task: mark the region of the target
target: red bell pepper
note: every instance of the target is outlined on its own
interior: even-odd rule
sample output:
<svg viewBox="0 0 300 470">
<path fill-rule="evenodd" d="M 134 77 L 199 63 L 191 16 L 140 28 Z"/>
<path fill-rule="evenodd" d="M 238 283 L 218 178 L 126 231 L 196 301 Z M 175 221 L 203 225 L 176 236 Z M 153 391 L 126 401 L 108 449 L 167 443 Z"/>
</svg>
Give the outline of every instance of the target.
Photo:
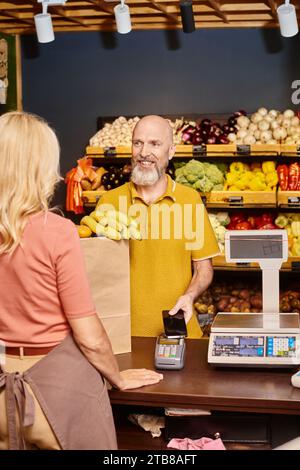
<svg viewBox="0 0 300 470">
<path fill-rule="evenodd" d="M 249 216 L 247 220 L 250 225 L 251 225 L 251 229 L 255 229 L 256 225 L 255 227 L 255 217 L 253 216 Z"/>
<path fill-rule="evenodd" d="M 238 230 L 251 230 L 252 228 L 250 223 L 246 221 L 242 221 L 238 223 L 237 222 L 235 229 Z"/>
<path fill-rule="evenodd" d="M 259 227 L 259 230 L 268 230 L 277 229 L 277 226 L 272 223 L 268 223 Z"/>
<path fill-rule="evenodd" d="M 300 178 L 300 167 L 298 163 L 299 162 L 293 162 L 289 167 L 288 184 L 289 190 L 297 190 L 298 185 Z"/>
<path fill-rule="evenodd" d="M 273 222 L 273 216 L 269 213 L 265 213 L 260 216 L 256 217 L 255 218 L 255 228 L 258 229 L 267 224 L 272 224 Z"/>
<path fill-rule="evenodd" d="M 284 191 L 288 190 L 289 182 L 289 169 L 287 165 L 283 164 L 284 165 L 279 165 L 277 168 L 277 172 L 279 183 L 280 189 Z"/>
<path fill-rule="evenodd" d="M 231 214 L 230 221 L 234 224 L 235 224 L 239 222 L 247 220 L 246 219 L 245 214 L 242 212 L 237 212 L 232 215 Z"/>
<path fill-rule="evenodd" d="M 231 222 L 226 226 L 227 231 L 228 230 L 235 230 L 236 224 Z"/>
</svg>

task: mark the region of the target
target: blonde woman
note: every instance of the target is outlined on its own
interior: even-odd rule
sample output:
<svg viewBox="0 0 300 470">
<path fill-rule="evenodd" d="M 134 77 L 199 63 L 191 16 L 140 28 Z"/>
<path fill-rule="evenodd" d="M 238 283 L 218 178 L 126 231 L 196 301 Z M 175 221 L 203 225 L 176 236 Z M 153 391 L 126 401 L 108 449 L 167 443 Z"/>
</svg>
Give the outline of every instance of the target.
<svg viewBox="0 0 300 470">
<path fill-rule="evenodd" d="M 59 145 L 54 132 L 41 118 L 28 113 L 13 112 L 0 116 L 0 339 L 5 348 L 0 365 L 0 449 L 116 449 L 116 439 L 110 404 L 103 376 L 114 386 L 125 390 L 159 382 L 163 376 L 153 371 L 137 370 L 119 371 L 109 340 L 97 315 L 91 298 L 78 236 L 73 223 L 49 210 L 49 203 L 59 179 Z"/>
</svg>

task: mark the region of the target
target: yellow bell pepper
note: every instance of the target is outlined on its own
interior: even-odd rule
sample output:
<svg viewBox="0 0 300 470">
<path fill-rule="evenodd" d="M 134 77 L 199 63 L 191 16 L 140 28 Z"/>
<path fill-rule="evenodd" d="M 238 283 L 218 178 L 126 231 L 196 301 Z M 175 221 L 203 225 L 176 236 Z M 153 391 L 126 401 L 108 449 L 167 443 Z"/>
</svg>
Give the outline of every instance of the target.
<svg viewBox="0 0 300 470">
<path fill-rule="evenodd" d="M 277 185 L 278 181 L 278 176 L 276 171 L 274 172 L 267 173 L 265 178 L 268 185 L 272 187 Z"/>
<path fill-rule="evenodd" d="M 264 182 L 265 182 L 265 174 L 263 172 L 259 171 L 255 173 L 255 178 L 259 179 Z"/>
<path fill-rule="evenodd" d="M 276 171 L 276 167 L 275 162 L 271 161 L 266 161 L 262 163 L 262 172 L 266 174 L 271 173 Z"/>
<path fill-rule="evenodd" d="M 235 162 L 231 163 L 229 168 L 231 173 L 243 173 L 244 169 L 244 164 L 241 162 Z"/>
<path fill-rule="evenodd" d="M 300 222 L 298 221 L 293 221 L 291 224 L 291 229 L 293 236 L 297 236 L 296 237 L 300 236 Z"/>
<path fill-rule="evenodd" d="M 250 190 L 255 191 L 262 191 L 266 190 L 267 186 L 266 185 L 260 178 L 255 176 L 255 178 L 254 178 L 249 182 L 249 186 Z"/>
<path fill-rule="evenodd" d="M 226 177 L 226 181 L 228 184 L 229 185 L 234 185 L 237 180 L 239 176 L 239 174 L 237 173 L 227 173 Z"/>
</svg>

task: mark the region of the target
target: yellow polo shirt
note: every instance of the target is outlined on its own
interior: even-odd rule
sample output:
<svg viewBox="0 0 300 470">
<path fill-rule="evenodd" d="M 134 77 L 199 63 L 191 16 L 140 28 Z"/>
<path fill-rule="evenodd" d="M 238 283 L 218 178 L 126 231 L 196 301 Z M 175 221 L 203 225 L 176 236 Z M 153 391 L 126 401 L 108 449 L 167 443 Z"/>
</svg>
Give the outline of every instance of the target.
<svg viewBox="0 0 300 470">
<path fill-rule="evenodd" d="M 219 248 L 206 211 L 199 195 L 196 191 L 183 185 L 177 183 L 168 176 L 167 192 L 151 204 L 147 204 L 137 192 L 132 182 L 123 185 L 104 194 L 98 204 L 97 210 L 104 204 L 111 204 L 115 209 L 124 212 L 124 201 L 129 209 L 129 216 L 134 206 L 137 217 L 140 210 L 145 220 L 144 229 L 148 230 L 147 238 L 140 241 L 130 240 L 131 311 L 131 320 L 132 336 L 157 336 L 163 332 L 162 310 L 170 310 L 175 304 L 180 296 L 184 294 L 192 279 L 192 260 L 197 260 L 213 257 L 219 253 Z M 195 242 L 195 237 L 189 227 L 185 228 L 180 220 L 180 213 L 184 214 L 185 209 L 187 214 L 181 220 L 192 220 L 192 230 L 202 231 L 203 237 L 199 236 L 200 241 L 199 246 L 188 246 L 190 242 Z M 202 334 L 195 314 L 187 326 L 189 338 L 200 338 Z M 162 209 L 169 209 L 170 233 L 163 232 L 163 224 L 167 216 Z M 196 225 L 196 204 L 199 211 Z M 175 216 L 171 209 L 177 211 Z"/>
</svg>

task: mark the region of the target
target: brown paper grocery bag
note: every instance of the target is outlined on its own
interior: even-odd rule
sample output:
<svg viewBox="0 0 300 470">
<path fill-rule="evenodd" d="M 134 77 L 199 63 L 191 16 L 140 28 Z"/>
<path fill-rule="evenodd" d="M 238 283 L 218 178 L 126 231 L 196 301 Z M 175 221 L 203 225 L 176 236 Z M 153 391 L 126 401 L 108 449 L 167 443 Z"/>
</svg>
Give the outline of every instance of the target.
<svg viewBox="0 0 300 470">
<path fill-rule="evenodd" d="M 113 350 L 115 354 L 125 353 L 131 351 L 130 301 L 130 276 L 129 253 L 129 246 L 128 241 L 123 240 L 119 241 L 115 241 L 102 237 L 81 239 L 81 243 L 84 253 L 89 281 L 93 298 L 98 314 L 101 319 L 112 344 Z"/>
</svg>

